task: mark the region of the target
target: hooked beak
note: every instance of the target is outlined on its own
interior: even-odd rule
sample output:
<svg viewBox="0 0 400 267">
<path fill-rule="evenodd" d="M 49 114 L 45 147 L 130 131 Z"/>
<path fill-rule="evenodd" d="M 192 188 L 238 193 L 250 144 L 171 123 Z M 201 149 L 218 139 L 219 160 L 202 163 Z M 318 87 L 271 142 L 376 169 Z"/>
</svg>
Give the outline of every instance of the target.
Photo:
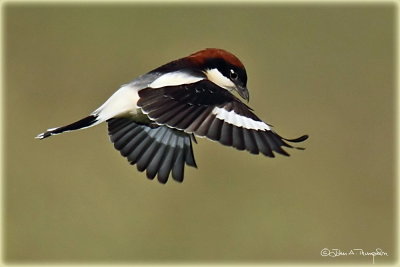
<svg viewBox="0 0 400 267">
<path fill-rule="evenodd" d="M 244 86 L 238 85 L 240 86 L 236 86 L 235 90 L 237 91 L 240 96 L 248 102 L 249 102 L 249 93 L 248 89 Z"/>
</svg>

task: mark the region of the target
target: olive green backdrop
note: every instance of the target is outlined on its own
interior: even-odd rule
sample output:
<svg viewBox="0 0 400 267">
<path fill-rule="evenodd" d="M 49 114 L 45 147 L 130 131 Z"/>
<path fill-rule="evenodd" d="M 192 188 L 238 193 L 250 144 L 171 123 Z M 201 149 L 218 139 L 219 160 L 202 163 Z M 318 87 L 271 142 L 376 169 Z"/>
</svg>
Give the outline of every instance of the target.
<svg viewBox="0 0 400 267">
<path fill-rule="evenodd" d="M 375 263 L 389 262 L 395 258 L 395 130 L 394 126 L 395 98 L 395 5 L 252 4 L 230 5 L 105 4 L 69 5 L 7 4 L 4 9 L 4 41 L 5 171 L 4 251 L 7 262 L 72 262 L 113 263 L 117 262 L 260 263 L 331 263 L 354 262 L 372 263 L 372 257 L 321 257 L 320 252 L 323 248 L 347 250 L 357 247 L 369 252 L 381 247 L 389 256 L 375 258 Z M 109 142 L 105 125 L 38 141 L 33 137 L 49 127 L 60 126 L 84 117 L 98 107 L 122 84 L 162 64 L 207 47 L 224 48 L 236 54 L 246 65 L 249 78 L 250 106 L 282 135 L 291 138 L 307 133 L 311 138 L 304 144 L 306 151 L 290 150 L 291 157 L 278 156 L 274 159 L 237 150 L 201 139 L 194 148 L 199 169 L 187 168 L 183 184 L 172 181 L 165 185 L 149 180 L 126 162 Z"/>
</svg>

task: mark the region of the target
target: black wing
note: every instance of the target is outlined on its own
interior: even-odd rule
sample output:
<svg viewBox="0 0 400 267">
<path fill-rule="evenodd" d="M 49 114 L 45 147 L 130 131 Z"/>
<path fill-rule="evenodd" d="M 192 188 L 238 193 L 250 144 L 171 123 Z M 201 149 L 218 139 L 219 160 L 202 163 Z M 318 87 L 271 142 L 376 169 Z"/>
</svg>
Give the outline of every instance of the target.
<svg viewBox="0 0 400 267">
<path fill-rule="evenodd" d="M 226 90 L 205 79 L 195 83 L 176 86 L 170 86 L 159 88 L 147 88 L 139 91 L 139 98 L 138 105 L 147 116 L 158 124 L 165 125 L 178 129 L 219 142 L 224 145 L 232 146 L 240 150 L 247 150 L 254 154 L 262 153 L 267 156 L 274 157 L 273 151 L 286 155 L 290 155 L 280 147 L 284 146 L 292 148 L 292 146 L 284 141 L 299 142 L 305 140 L 309 136 L 303 136 L 296 139 L 287 139 L 283 138 L 271 130 L 270 126 L 265 123 L 261 120 L 252 112 L 250 108 L 233 95 Z"/>
<path fill-rule="evenodd" d="M 140 124 L 128 118 L 115 118 L 107 121 L 110 138 L 113 143 L 115 148 L 120 151 L 121 155 L 127 158 L 131 164 L 136 164 L 139 171 L 146 170 L 147 178 L 152 179 L 157 175 L 159 182 L 166 183 L 171 172 L 174 180 L 182 183 L 184 176 L 184 167 L 185 163 L 190 166 L 196 167 L 195 159 L 193 155 L 191 139 L 190 135 L 168 127 L 164 126 Z"/>
</svg>

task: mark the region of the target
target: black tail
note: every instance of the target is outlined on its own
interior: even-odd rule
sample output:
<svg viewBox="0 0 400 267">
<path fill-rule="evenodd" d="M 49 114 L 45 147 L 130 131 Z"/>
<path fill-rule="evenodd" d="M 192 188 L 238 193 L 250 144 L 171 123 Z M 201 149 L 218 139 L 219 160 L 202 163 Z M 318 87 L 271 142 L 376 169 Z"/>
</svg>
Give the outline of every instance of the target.
<svg viewBox="0 0 400 267">
<path fill-rule="evenodd" d="M 56 128 L 48 129 L 47 131 L 36 136 L 37 139 L 43 139 L 49 137 L 53 135 L 59 134 L 67 131 L 71 131 L 80 129 L 88 127 L 92 125 L 96 122 L 97 122 L 97 116 L 93 115 L 84 118 L 71 124 L 64 126 Z"/>
<path fill-rule="evenodd" d="M 108 119 L 108 129 L 111 141 L 114 143 L 114 147 L 119 150 L 122 156 L 126 157 L 131 164 L 137 164 L 137 169 L 141 172 L 145 170 L 148 178 L 153 179 L 157 175 L 159 183 L 166 183 L 171 172 L 174 180 L 182 183 L 184 176 L 184 169 L 185 163 L 190 166 L 196 167 L 196 165 L 192 149 L 191 135 L 170 128 L 165 126 L 141 124 L 127 118 Z"/>
</svg>

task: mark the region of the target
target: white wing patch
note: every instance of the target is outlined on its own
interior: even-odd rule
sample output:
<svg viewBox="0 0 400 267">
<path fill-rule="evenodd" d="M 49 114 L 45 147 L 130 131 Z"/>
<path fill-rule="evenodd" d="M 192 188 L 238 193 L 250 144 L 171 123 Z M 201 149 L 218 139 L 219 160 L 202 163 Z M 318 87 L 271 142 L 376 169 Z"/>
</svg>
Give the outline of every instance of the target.
<svg viewBox="0 0 400 267">
<path fill-rule="evenodd" d="M 233 111 L 235 110 L 228 111 L 223 108 L 216 107 L 212 110 L 212 114 L 216 115 L 217 118 L 235 126 L 240 127 L 247 128 L 245 129 L 260 130 L 264 131 L 267 130 L 271 130 L 270 126 L 269 126 L 265 123 L 261 121 L 256 121 L 252 119 L 238 114 Z"/>
<path fill-rule="evenodd" d="M 159 88 L 167 86 L 176 86 L 184 84 L 189 84 L 197 82 L 204 79 L 204 77 L 202 77 L 194 76 L 186 72 L 178 71 L 175 72 L 167 73 L 161 76 L 149 84 L 148 87 L 153 88 Z"/>
</svg>

